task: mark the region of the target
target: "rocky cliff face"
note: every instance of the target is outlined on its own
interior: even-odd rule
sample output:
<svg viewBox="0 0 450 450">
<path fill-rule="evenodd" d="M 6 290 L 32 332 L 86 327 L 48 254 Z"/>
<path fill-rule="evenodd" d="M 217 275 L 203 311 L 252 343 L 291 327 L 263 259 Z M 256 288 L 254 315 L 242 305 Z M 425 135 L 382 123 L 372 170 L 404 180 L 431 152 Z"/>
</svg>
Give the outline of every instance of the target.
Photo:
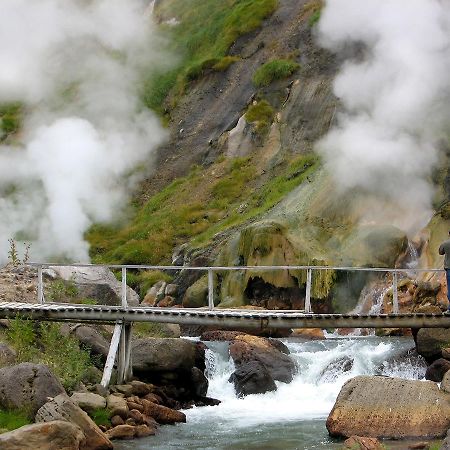
<svg viewBox="0 0 450 450">
<path fill-rule="evenodd" d="M 332 83 L 338 64 L 335 56 L 318 47 L 314 38 L 314 24 L 320 13 L 321 1 L 280 0 L 273 11 L 253 31 L 237 36 L 221 61 L 203 60 L 195 76 L 190 76 L 182 94 L 171 92 L 165 100 L 164 109 L 170 133 L 169 142 L 159 150 L 158 163 L 153 174 L 142 186 L 135 215 L 127 226 L 95 227 L 89 234 L 94 259 L 101 262 L 144 263 L 170 262 L 173 251 L 177 264 L 264 265 L 342 265 L 392 267 L 407 252 L 408 238 L 404 232 L 393 226 L 365 220 L 371 213 L 372 204 L 365 192 L 338 194 L 330 176 L 321 167 L 320 159 L 314 154 L 314 144 L 330 129 L 340 105 L 332 91 Z M 265 307 L 301 307 L 305 289 L 306 274 L 302 271 L 255 272 L 219 274 L 216 281 L 221 306 L 252 304 Z M 348 285 L 352 285 L 351 297 L 357 298 L 366 281 L 329 270 L 313 278 L 313 299 L 327 311 L 344 309 L 338 302 L 348 305 Z M 194 12 L 187 7 L 180 11 L 175 0 L 162 0 L 156 4 L 154 15 L 162 25 L 175 18 L 181 28 Z M 422 254 L 431 258 L 447 224 L 447 218 L 442 215 L 433 219 L 423 240 L 430 243 Z M 258 82 L 255 75 L 274 61 L 287 61 L 292 70 L 281 75 L 276 70 L 265 72 L 263 82 Z M 188 287 L 199 279 L 182 273 L 176 281 L 181 287 L 178 293 L 181 301 Z"/>
</svg>

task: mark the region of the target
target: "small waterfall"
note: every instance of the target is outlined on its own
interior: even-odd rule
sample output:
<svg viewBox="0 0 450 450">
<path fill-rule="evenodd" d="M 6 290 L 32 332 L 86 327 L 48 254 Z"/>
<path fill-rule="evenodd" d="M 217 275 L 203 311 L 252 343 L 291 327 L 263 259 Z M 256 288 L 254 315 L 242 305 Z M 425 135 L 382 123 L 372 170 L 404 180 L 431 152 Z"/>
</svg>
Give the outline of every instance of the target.
<svg viewBox="0 0 450 450">
<path fill-rule="evenodd" d="M 419 263 L 419 254 L 417 250 L 417 249 L 412 242 L 408 240 L 408 244 L 406 256 L 405 261 L 405 266 L 412 269 L 417 268 Z"/>
<path fill-rule="evenodd" d="M 150 0 L 150 1 L 146 9 L 145 10 L 144 15 L 147 17 L 152 17 L 153 15 L 156 0 Z"/>
</svg>

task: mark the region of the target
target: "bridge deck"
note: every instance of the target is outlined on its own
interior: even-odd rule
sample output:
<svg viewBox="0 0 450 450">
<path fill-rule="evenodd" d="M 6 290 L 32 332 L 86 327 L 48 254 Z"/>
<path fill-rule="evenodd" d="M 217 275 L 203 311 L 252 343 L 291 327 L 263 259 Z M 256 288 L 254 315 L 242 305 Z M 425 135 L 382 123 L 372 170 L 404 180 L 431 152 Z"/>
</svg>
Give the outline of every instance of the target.
<svg viewBox="0 0 450 450">
<path fill-rule="evenodd" d="M 128 322 L 157 322 L 176 323 L 188 325 L 212 325 L 221 327 L 246 328 L 383 328 L 421 328 L 450 327 L 450 314 L 394 314 L 390 315 L 326 314 L 312 314 L 296 311 L 250 310 L 200 309 L 174 308 L 132 307 L 64 304 L 58 303 L 33 304 L 16 302 L 12 303 L 0 302 L 0 318 L 13 318 L 17 316 L 38 320 L 81 322 L 114 323 L 119 321 Z"/>
</svg>

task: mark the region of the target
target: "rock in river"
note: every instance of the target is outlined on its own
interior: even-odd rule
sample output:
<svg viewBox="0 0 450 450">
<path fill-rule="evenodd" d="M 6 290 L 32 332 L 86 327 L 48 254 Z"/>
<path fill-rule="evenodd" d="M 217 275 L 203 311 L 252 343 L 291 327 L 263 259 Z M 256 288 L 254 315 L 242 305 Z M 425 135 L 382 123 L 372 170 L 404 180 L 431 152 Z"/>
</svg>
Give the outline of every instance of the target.
<svg viewBox="0 0 450 450">
<path fill-rule="evenodd" d="M 444 436 L 450 426 L 450 395 L 440 390 L 436 383 L 375 376 L 357 376 L 344 384 L 326 423 L 329 433 L 333 436 L 349 437 L 353 435 L 395 439 L 412 437 L 431 438 Z"/>
</svg>

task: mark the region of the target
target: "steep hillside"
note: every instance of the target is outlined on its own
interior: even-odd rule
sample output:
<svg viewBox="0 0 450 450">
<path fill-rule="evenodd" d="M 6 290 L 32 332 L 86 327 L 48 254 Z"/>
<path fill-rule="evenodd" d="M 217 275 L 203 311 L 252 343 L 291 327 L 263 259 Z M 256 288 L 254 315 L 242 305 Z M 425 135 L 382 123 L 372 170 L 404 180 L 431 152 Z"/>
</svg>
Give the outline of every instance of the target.
<svg viewBox="0 0 450 450">
<path fill-rule="evenodd" d="M 406 255 L 408 244 L 407 234 L 394 226 L 378 222 L 373 213 L 369 194 L 357 190 L 340 195 L 313 149 L 315 144 L 331 127 L 339 104 L 332 91 L 332 83 L 338 64 L 335 57 L 317 46 L 314 39 L 314 27 L 320 15 L 321 2 L 289 0 L 203 1 L 159 0 L 153 13 L 180 56 L 178 66 L 169 73 L 162 73 L 148 80 L 145 93 L 148 105 L 160 113 L 170 132 L 169 142 L 160 148 L 153 175 L 142 184 L 128 216 L 117 224 L 94 226 L 88 234 L 93 261 L 105 263 L 156 264 L 167 263 L 208 265 L 298 265 L 302 264 L 392 267 Z M 216 282 L 220 306 L 237 306 L 250 303 L 265 306 L 276 289 L 284 301 L 274 307 L 293 307 L 295 299 L 304 297 L 305 272 L 278 272 L 219 273 Z M 314 279 L 312 296 L 329 310 L 333 298 L 335 310 L 353 289 L 356 298 L 367 280 L 358 276 L 337 274 L 330 269 Z M 445 206 L 430 224 L 428 236 L 423 234 L 416 246 L 423 249 L 423 258 L 433 254 L 436 243 L 443 237 L 448 221 L 444 211 L 448 194 L 443 191 L 437 203 Z M 180 287 L 177 303 L 200 305 L 206 301 L 205 278 L 187 277 L 182 273 L 176 280 Z M 137 274 L 132 283 L 138 287 L 147 286 L 144 274 Z M 442 170 L 434 182 L 445 185 Z M 200 293 L 201 300 L 192 299 L 192 292 Z M 423 243 L 430 241 L 429 251 Z M 193 289 L 185 291 L 195 281 Z"/>
</svg>

